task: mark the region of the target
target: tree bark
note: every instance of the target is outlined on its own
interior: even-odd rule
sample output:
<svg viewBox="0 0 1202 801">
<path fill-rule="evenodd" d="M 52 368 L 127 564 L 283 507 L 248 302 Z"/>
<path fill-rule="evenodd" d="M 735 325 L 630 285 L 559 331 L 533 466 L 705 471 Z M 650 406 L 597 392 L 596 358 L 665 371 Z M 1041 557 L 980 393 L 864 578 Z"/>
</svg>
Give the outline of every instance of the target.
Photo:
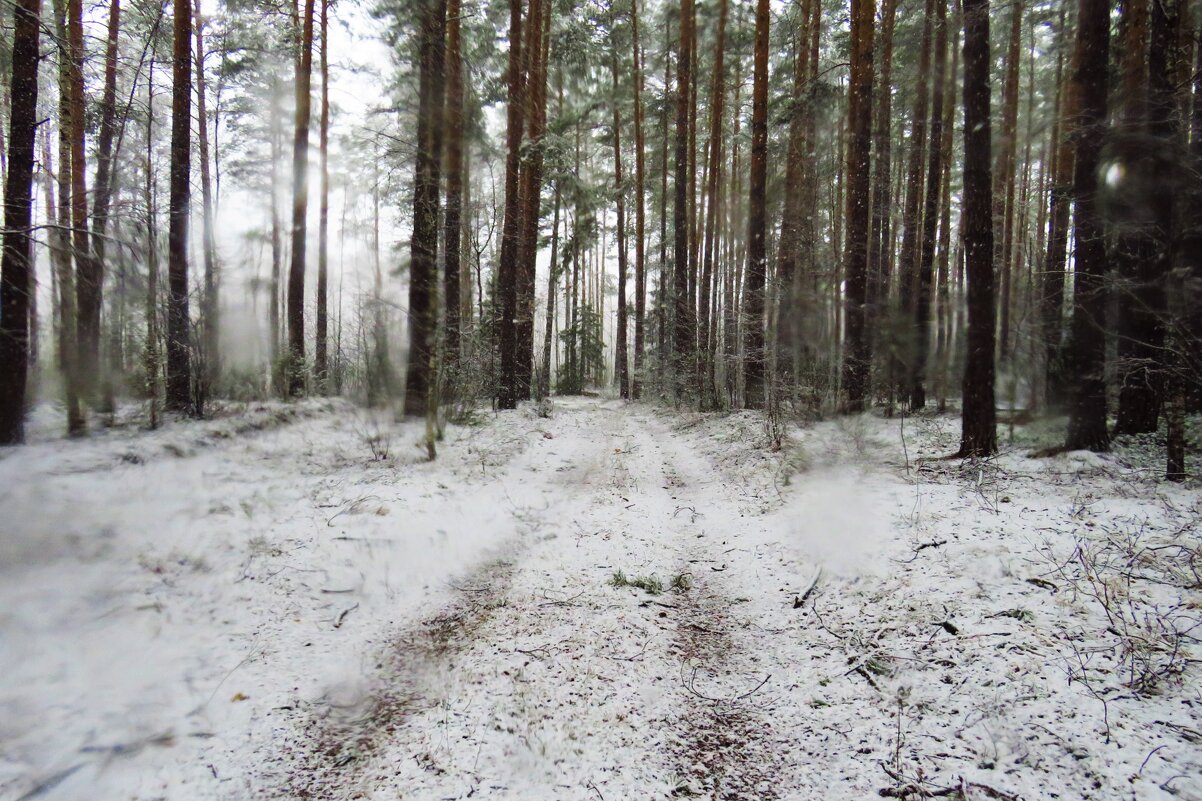
<svg viewBox="0 0 1202 801">
<path fill-rule="evenodd" d="M 543 0 L 530 0 L 523 52 L 525 83 L 523 98 L 526 108 L 523 116 L 529 147 L 521 150 L 527 155 L 521 168 L 519 193 L 522 205 L 520 213 L 521 226 L 518 245 L 517 289 L 518 295 L 518 391 L 520 397 L 526 399 L 532 396 L 535 288 L 539 228 L 541 220 L 541 200 L 543 161 L 543 137 L 545 130 L 545 108 L 546 86 L 543 58 L 543 31 L 549 24 L 550 3 Z"/>
<path fill-rule="evenodd" d="M 305 359 L 304 306 L 307 234 L 309 141 L 311 106 L 311 89 L 314 0 L 305 0 L 303 16 L 300 22 L 299 56 L 296 67 L 295 92 L 296 103 L 293 150 L 293 196 L 290 259 L 286 311 L 288 335 L 288 361 L 286 372 L 288 394 L 295 398 L 305 392 Z"/>
<path fill-rule="evenodd" d="M 89 308 L 81 313 L 95 327 L 94 339 L 85 343 L 89 351 L 83 358 L 94 366 L 93 382 L 99 374 L 99 333 L 106 251 L 106 234 L 113 187 L 113 148 L 116 131 L 116 93 L 118 46 L 121 18 L 120 0 L 111 0 L 110 4 L 105 61 L 104 85 L 101 103 L 101 116 L 97 146 L 97 167 L 94 188 L 92 246 L 94 265 L 93 276 L 98 285 L 86 294 Z"/>
<path fill-rule="evenodd" d="M 927 137 L 929 89 L 928 81 L 930 70 L 934 20 L 939 0 L 926 0 L 910 137 L 905 204 L 903 214 L 903 234 L 898 269 L 901 321 L 900 331 L 904 332 L 894 347 L 890 364 L 890 393 L 897 391 L 900 396 L 905 389 L 907 378 L 914 379 L 918 345 L 915 339 L 917 333 L 912 322 L 917 319 L 916 296 L 918 286 L 921 216 L 924 183 L 923 168 Z"/>
<path fill-rule="evenodd" d="M 768 0 L 758 0 L 756 8 L 754 63 L 751 129 L 748 259 L 744 303 L 745 407 L 754 409 L 765 408 L 767 401 L 765 382 L 765 291 L 767 260 L 766 235 L 767 129 L 768 64 L 770 8 Z"/>
<path fill-rule="evenodd" d="M 673 360 L 674 398 L 677 405 L 683 400 L 686 389 L 686 379 L 692 360 L 694 332 L 691 325 L 689 284 L 690 254 L 689 219 L 690 151 L 689 128 L 691 102 L 693 38 L 695 25 L 693 0 L 681 0 L 679 45 L 677 57 L 673 228 L 674 232 L 673 331 Z"/>
<path fill-rule="evenodd" d="M 1148 0 L 1125 0 L 1123 11 L 1119 123 L 1109 136 L 1111 146 L 1119 145 L 1125 169 L 1122 183 L 1116 187 L 1120 205 L 1110 216 L 1118 237 L 1114 249 L 1118 296 L 1117 311 L 1119 400 L 1114 435 L 1149 433 L 1156 431 L 1160 410 L 1164 337 L 1165 297 L 1156 230 L 1161 221 L 1154 218 L 1155 198 L 1141 188 L 1156 180 L 1160 154 L 1159 148 L 1150 147 L 1148 118 L 1149 68 L 1151 59 L 1164 56 L 1150 53 L 1148 46 Z"/>
<path fill-rule="evenodd" d="M 635 189 L 634 193 L 635 213 L 635 307 L 633 367 L 631 389 L 632 398 L 637 400 L 641 397 L 643 364 L 645 344 L 646 290 L 646 251 L 645 228 L 645 151 L 644 118 L 642 102 L 643 82 L 643 67 L 639 36 L 639 0 L 631 0 L 632 53 L 635 151 Z"/>
<path fill-rule="evenodd" d="M 995 242 L 996 269 L 1001 278 L 999 354 L 1002 363 L 1007 364 L 1010 359 L 1012 288 L 1011 254 L 1014 240 L 1017 127 L 1019 70 L 1023 0 L 1015 0 L 1011 13 L 1011 26 L 1006 62 L 1007 67 L 1003 93 L 1002 135 L 994 172 L 994 226 L 999 236 Z"/>
<path fill-rule="evenodd" d="M 3 252 L 0 256 L 0 412 L 0 445 L 17 444 L 24 440 L 24 421 L 30 348 L 29 305 L 35 289 L 30 238 L 32 215 L 32 188 L 37 115 L 40 18 L 41 0 L 18 0 L 14 10 L 10 88 L 11 100 L 6 158 Z"/>
<path fill-rule="evenodd" d="M 279 163 L 283 156 L 281 140 L 282 134 L 280 120 L 282 112 L 279 107 L 280 85 L 274 73 L 271 79 L 271 109 L 269 130 L 271 159 L 270 178 L 271 260 L 269 317 L 270 372 L 275 391 L 284 394 L 287 390 L 282 370 L 281 349 L 281 320 L 280 313 L 282 261 L 282 224 L 279 206 Z"/>
<path fill-rule="evenodd" d="M 191 125 L 191 17 L 191 0 L 174 0 L 174 29 L 170 197 L 168 250 L 167 379 L 165 406 L 169 411 L 195 413 L 193 404 L 187 245 L 190 199 Z"/>
<path fill-rule="evenodd" d="M 328 52 L 329 48 L 328 21 L 330 0 L 321 0 L 320 21 L 320 36 L 321 40 L 320 67 L 322 85 L 319 135 L 320 185 L 318 247 L 317 303 L 315 326 L 315 376 L 319 393 L 324 394 L 329 391 L 328 320 L 329 182 L 328 151 L 330 117 Z"/>
<path fill-rule="evenodd" d="M 219 281 L 216 253 L 212 184 L 209 162 L 209 143 L 204 65 L 205 54 L 200 0 L 195 1 L 196 74 L 198 155 L 201 175 L 204 276 L 204 288 L 202 318 L 204 336 L 202 349 L 203 387 L 202 398 L 207 397 L 216 385 L 220 372 L 219 334 L 220 330 Z"/>
<path fill-rule="evenodd" d="M 408 303 L 409 345 L 406 373 L 404 411 L 407 416 L 426 416 L 431 387 L 436 378 L 432 370 L 437 322 L 437 285 L 436 281 L 443 109 L 443 72 L 447 0 L 423 0 L 421 8 L 421 52 L 417 130 L 418 143 L 415 172 Z"/>
<path fill-rule="evenodd" d="M 1107 298 L 1104 283 L 1107 269 L 1104 232 L 1097 205 L 1097 171 L 1107 123 L 1107 72 L 1109 53 L 1109 3 L 1105 0 L 1080 0 L 1078 16 L 1078 45 L 1080 56 L 1075 78 L 1080 105 L 1079 127 L 1074 174 L 1074 235 L 1076 250 L 1073 311 L 1070 346 L 1073 390 L 1065 447 L 1070 450 L 1083 449 L 1103 451 L 1109 447 L 1106 413 L 1105 360 L 1105 331 Z"/>
<path fill-rule="evenodd" d="M 801 320 L 800 271 L 802 214 L 812 214 L 812 205 L 804 203 L 805 158 L 806 154 L 805 121 L 808 111 L 806 100 L 809 92 L 809 46 L 808 25 L 812 0 L 804 0 L 800 10 L 802 21 L 794 37 L 794 70 L 788 133 L 788 144 L 780 234 L 777 245 L 776 278 L 775 370 L 777 379 L 783 388 L 791 388 L 796 379 L 796 366 L 801 345 Z"/>
<path fill-rule="evenodd" d="M 90 403 L 94 403 L 99 364 L 99 328 L 103 270 L 91 247 L 86 181 L 85 144 L 86 125 L 83 66 L 84 62 L 84 36 L 82 18 L 82 0 L 68 0 L 69 95 L 71 110 L 70 120 L 71 182 L 71 221 L 76 269 L 76 284 L 77 346 L 76 363 L 81 397 Z"/>
<path fill-rule="evenodd" d="M 942 183 L 944 78 L 947 58 L 947 39 L 946 0 L 934 0 L 935 22 L 935 42 L 933 54 L 932 107 L 930 118 L 930 142 L 918 270 L 918 282 L 915 306 L 915 325 L 914 346 L 909 385 L 909 401 L 911 410 L 920 409 L 926 405 L 925 385 L 929 347 L 934 258 Z"/>
<path fill-rule="evenodd" d="M 509 0 L 510 21 L 509 30 L 507 124 L 504 216 L 497 283 L 501 309 L 498 331 L 501 375 L 498 388 L 497 405 L 500 409 L 515 409 L 519 398 L 517 307 L 518 240 L 521 228 L 520 219 L 519 174 L 523 110 L 523 90 L 521 50 L 522 0 Z"/>
<path fill-rule="evenodd" d="M 963 404 L 961 444 L 958 456 L 965 458 L 988 457 L 997 451 L 995 384 L 996 313 L 993 265 L 994 233 L 991 203 L 992 188 L 991 161 L 989 17 L 989 0 L 964 0 L 964 162 L 963 233 L 966 267 L 968 320 L 966 360 L 963 381 L 962 400 Z"/>
<path fill-rule="evenodd" d="M 445 138 L 446 150 L 446 203 L 444 217 L 444 284 L 445 354 L 444 363 L 451 376 L 456 376 L 461 354 L 460 287 L 464 160 L 463 151 L 464 90 L 461 49 L 461 0 L 448 0 L 447 13 Z"/>
<path fill-rule="evenodd" d="M 851 0 L 851 58 L 849 88 L 848 129 L 850 140 L 847 152 L 846 170 L 848 187 L 846 205 L 847 229 L 845 243 L 846 294 L 845 299 L 845 348 L 842 369 L 844 409 L 847 413 L 864 411 L 868 389 L 872 357 L 872 341 L 866 326 L 866 308 L 868 297 L 868 272 L 867 268 L 870 161 L 872 126 L 873 40 L 874 0 Z"/>
<path fill-rule="evenodd" d="M 898 0 L 884 0 L 882 11 L 880 85 L 877 89 L 877 107 L 874 125 L 874 156 L 868 265 L 869 280 L 868 329 L 877 337 L 877 325 L 887 307 L 889 295 L 892 241 L 892 197 L 890 185 L 893 170 L 892 159 L 892 77 L 893 43 Z"/>
<path fill-rule="evenodd" d="M 710 336 L 711 285 L 715 268 L 717 228 L 721 171 L 725 83 L 723 71 L 728 13 L 728 1 L 721 0 L 710 104 L 709 158 L 706 193 L 707 197 L 701 284 L 700 288 L 698 333 L 700 338 L 698 382 L 700 403 L 703 410 L 716 406 L 715 387 L 713 377 L 716 344 Z"/>
<path fill-rule="evenodd" d="M 617 304 L 617 329 L 615 339 L 615 377 L 621 398 L 629 400 L 630 394 L 628 360 L 626 286 L 627 261 L 625 205 L 622 159 L 620 98 L 619 65 L 616 46 L 611 44 L 612 87 L 613 91 L 611 100 L 613 127 L 614 175 L 615 184 L 617 255 L 618 259 Z"/>
</svg>

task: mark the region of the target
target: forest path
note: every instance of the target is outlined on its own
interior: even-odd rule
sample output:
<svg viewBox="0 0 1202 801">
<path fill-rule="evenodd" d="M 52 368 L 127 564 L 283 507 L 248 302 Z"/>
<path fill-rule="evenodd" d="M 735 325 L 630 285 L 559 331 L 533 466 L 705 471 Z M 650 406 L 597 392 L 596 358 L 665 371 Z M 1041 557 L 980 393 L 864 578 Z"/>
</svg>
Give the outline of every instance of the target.
<svg viewBox="0 0 1202 801">
<path fill-rule="evenodd" d="M 570 398 L 558 404 L 546 438 L 522 455 L 528 475 L 509 469 L 506 482 L 517 480 L 509 511 L 525 542 L 460 583 L 451 606 L 399 634 L 377 680 L 372 702 L 349 724 L 318 726 L 305 758 L 293 762 L 287 793 L 292 798 L 648 798 L 687 794 L 726 799 L 777 797 L 785 761 L 772 722 L 801 714 L 788 706 L 791 695 L 772 691 L 791 671 L 758 618 L 766 586 L 773 585 L 775 606 L 788 606 L 815 573 L 743 536 L 764 524 L 750 512 L 755 503 L 685 437 L 645 406 Z"/>
</svg>

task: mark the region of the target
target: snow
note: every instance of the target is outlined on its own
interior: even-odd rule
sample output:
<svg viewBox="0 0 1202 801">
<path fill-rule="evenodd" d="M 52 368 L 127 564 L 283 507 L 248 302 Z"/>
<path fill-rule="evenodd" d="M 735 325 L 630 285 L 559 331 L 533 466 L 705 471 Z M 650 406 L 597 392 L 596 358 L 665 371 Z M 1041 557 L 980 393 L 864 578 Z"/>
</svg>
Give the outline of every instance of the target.
<svg viewBox="0 0 1202 801">
<path fill-rule="evenodd" d="M 128 412 L 117 427 L 79 442 L 51 438 L 55 414 L 39 410 L 36 443 L 0 456 L 0 798 L 94 799 L 369 798 L 848 798 L 961 788 L 966 798 L 1202 798 L 1202 713 L 1198 663 L 1202 499 L 1196 486 L 1166 487 L 1135 453 L 1029 458 L 1018 444 L 988 462 L 939 461 L 956 447 L 956 418 L 885 419 L 870 414 L 790 429 L 784 448 L 771 452 L 757 414 L 695 415 L 613 400 L 564 398 L 542 418 L 531 409 L 482 415 L 479 426 L 449 428 L 435 463 L 423 461 L 422 426 L 334 401 L 226 407 L 216 419 L 140 432 Z M 628 582 L 659 582 L 659 594 L 614 580 L 619 570 Z"/>
</svg>

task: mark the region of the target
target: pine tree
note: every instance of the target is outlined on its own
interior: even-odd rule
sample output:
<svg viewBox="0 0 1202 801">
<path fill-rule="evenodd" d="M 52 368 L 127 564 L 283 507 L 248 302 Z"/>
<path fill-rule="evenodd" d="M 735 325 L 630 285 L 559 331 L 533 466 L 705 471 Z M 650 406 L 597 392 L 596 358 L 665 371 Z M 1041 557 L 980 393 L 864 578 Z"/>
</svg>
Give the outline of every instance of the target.
<svg viewBox="0 0 1202 801">
<path fill-rule="evenodd" d="M 963 404 L 960 458 L 989 457 L 997 451 L 995 392 L 995 333 L 996 313 L 993 264 L 994 232 L 991 204 L 992 184 L 991 166 L 989 0 L 965 0 L 963 8 L 965 32 L 963 50 L 964 76 L 964 185 L 963 208 L 968 318 L 967 346 L 962 395 Z"/>
<path fill-rule="evenodd" d="M 174 38 L 168 254 L 168 297 L 166 341 L 167 380 L 165 406 L 171 412 L 194 412 L 192 385 L 191 339 L 189 309 L 188 262 L 187 242 L 190 204 L 191 120 L 191 61 L 192 19 L 191 0 L 174 0 Z"/>
<path fill-rule="evenodd" d="M 39 48 L 41 0 L 19 0 L 14 11 L 11 67 L 9 88 L 11 100 L 6 160 L 3 251 L 0 257 L 0 446 L 23 442 L 30 341 L 29 332 L 29 302 L 34 288 L 29 229 L 32 221 L 32 187 L 37 118 Z"/>
<path fill-rule="evenodd" d="M 867 328 L 868 274 L 868 221 L 870 198 L 870 152 L 872 132 L 872 110 L 874 0 L 851 0 L 851 53 L 848 112 L 849 143 L 846 166 L 848 186 L 846 205 L 847 227 L 844 259 L 846 274 L 845 318 L 846 340 L 842 371 L 843 409 L 848 412 L 863 412 L 867 398 L 872 356 L 871 334 Z"/>
<path fill-rule="evenodd" d="M 1107 72 L 1109 53 L 1109 4 L 1104 0 L 1080 0 L 1078 8 L 1078 46 L 1080 55 L 1075 77 L 1080 105 L 1079 126 L 1074 173 L 1074 220 L 1075 264 L 1073 310 L 1070 347 L 1073 393 L 1065 447 L 1070 450 L 1083 449 L 1103 451 L 1110 447 L 1107 420 L 1105 373 L 1105 332 L 1107 299 L 1104 284 L 1107 267 L 1105 236 L 1098 208 L 1097 194 L 1098 184 L 1097 171 L 1107 123 Z"/>
</svg>

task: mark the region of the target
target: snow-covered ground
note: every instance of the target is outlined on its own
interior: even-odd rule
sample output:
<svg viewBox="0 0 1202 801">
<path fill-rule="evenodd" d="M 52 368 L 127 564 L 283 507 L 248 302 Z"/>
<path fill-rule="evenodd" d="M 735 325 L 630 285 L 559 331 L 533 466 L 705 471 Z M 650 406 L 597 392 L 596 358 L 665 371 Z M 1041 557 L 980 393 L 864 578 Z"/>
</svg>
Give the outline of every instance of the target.
<svg viewBox="0 0 1202 801">
<path fill-rule="evenodd" d="M 560 399 L 547 419 L 527 410 L 482 416 L 480 426 L 450 428 L 435 463 L 422 462 L 421 427 L 332 402 L 233 408 L 217 419 L 145 433 L 127 426 L 81 442 L 42 441 L 0 455 L 0 799 L 411 798 L 615 799 L 683 797 L 781 799 L 893 797 L 1202 799 L 1202 699 L 1197 638 L 1202 632 L 1202 498 L 1196 486 L 1166 487 L 1136 456 L 1071 454 L 1036 461 L 1015 446 L 996 459 L 973 464 L 932 459 L 955 449 L 955 418 L 885 419 L 869 415 L 792 429 L 782 450 L 771 452 L 756 414 L 688 415 L 608 399 Z"/>
</svg>

